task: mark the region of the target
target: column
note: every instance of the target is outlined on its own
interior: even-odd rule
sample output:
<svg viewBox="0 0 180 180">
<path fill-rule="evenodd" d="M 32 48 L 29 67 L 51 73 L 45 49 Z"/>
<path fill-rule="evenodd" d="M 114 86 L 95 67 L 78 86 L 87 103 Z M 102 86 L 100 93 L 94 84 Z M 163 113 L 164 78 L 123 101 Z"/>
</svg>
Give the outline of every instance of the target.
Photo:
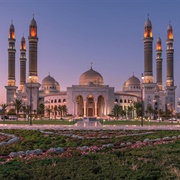
<svg viewBox="0 0 180 180">
<path fill-rule="evenodd" d="M 86 117 L 86 101 L 84 101 L 84 117 Z"/>
<path fill-rule="evenodd" d="M 95 117 L 97 117 L 97 100 L 95 100 Z"/>
</svg>

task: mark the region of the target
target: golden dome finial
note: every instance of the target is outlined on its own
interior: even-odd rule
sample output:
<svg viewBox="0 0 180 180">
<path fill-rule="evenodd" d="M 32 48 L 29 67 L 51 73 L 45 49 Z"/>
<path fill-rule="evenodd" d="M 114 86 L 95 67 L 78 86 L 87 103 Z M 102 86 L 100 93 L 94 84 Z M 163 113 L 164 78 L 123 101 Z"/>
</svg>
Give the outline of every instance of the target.
<svg viewBox="0 0 180 180">
<path fill-rule="evenodd" d="M 91 62 L 91 66 L 90 69 L 92 69 L 92 66 L 93 62 Z"/>
</svg>

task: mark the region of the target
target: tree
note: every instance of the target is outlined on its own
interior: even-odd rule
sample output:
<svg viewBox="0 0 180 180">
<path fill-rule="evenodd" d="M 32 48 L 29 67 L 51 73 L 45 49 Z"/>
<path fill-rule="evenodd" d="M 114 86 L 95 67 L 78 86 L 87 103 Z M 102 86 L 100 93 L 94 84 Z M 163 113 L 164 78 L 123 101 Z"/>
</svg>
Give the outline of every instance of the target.
<svg viewBox="0 0 180 180">
<path fill-rule="evenodd" d="M 45 110 L 48 114 L 50 120 L 50 114 L 52 111 L 53 110 L 49 107 L 48 106 Z"/>
<path fill-rule="evenodd" d="M 64 114 L 66 116 L 68 112 L 67 107 L 68 106 L 64 105 L 62 107 L 63 116 Z"/>
<path fill-rule="evenodd" d="M 134 102 L 133 104 L 137 117 L 142 116 L 142 103 L 140 102 Z"/>
<path fill-rule="evenodd" d="M 6 113 L 6 109 L 8 105 L 6 104 L 2 104 L 4 103 L 0 104 L 0 105 L 2 109 L 2 115 L 5 115 Z M 6 118 L 3 118 L 3 122 L 5 119 Z"/>
<path fill-rule="evenodd" d="M 42 118 L 42 117 L 44 114 L 45 107 L 44 104 L 40 103 L 42 104 L 39 104 L 38 109 L 38 113 L 40 114 L 41 120 Z"/>
<path fill-rule="evenodd" d="M 113 116 L 116 117 L 117 120 L 118 118 L 121 113 L 122 107 L 116 104 L 113 109 L 112 112 Z"/>
<path fill-rule="evenodd" d="M 13 104 L 15 107 L 16 112 L 17 116 L 18 119 L 19 112 L 22 106 L 22 100 L 16 99 L 15 100 Z"/>
<path fill-rule="evenodd" d="M 56 116 L 58 109 L 56 105 L 55 105 L 53 109 L 54 111 L 55 119 L 56 121 Z"/>
<path fill-rule="evenodd" d="M 146 112 L 149 116 L 150 118 L 151 116 L 154 111 L 152 105 L 148 105 L 146 111 Z"/>
<path fill-rule="evenodd" d="M 67 112 L 67 108 L 66 105 L 59 105 L 57 108 L 57 110 L 60 114 L 61 119 L 63 115 L 63 114 L 67 114 L 68 110 Z"/>
<path fill-rule="evenodd" d="M 29 120 L 30 107 L 29 105 L 25 106 L 27 105 L 22 105 L 21 109 L 24 114 L 25 114 L 25 118 L 26 118 L 26 114 L 28 114 L 28 118 Z"/>
<path fill-rule="evenodd" d="M 129 106 L 127 107 L 127 111 L 128 119 L 130 118 L 128 117 L 132 118 L 132 112 L 134 108 L 132 107 L 134 106 Z M 130 117 L 130 115 L 131 115 L 131 116 Z"/>
</svg>

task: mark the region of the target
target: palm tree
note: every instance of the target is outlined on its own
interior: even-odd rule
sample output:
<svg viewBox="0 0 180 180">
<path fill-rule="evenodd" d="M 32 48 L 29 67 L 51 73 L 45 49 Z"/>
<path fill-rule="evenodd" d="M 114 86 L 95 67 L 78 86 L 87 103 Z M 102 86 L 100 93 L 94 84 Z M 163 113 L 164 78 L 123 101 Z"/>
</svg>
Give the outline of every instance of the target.
<svg viewBox="0 0 180 180">
<path fill-rule="evenodd" d="M 65 115 L 66 116 L 68 112 L 67 107 L 68 106 L 64 105 L 62 107 L 62 111 L 63 115 Z"/>
<path fill-rule="evenodd" d="M 112 111 L 113 116 L 116 117 L 117 120 L 120 114 L 121 114 L 121 110 L 122 110 L 121 106 L 117 105 L 115 105 Z"/>
<path fill-rule="evenodd" d="M 8 105 L 6 104 L 2 104 L 4 103 L 0 104 L 0 105 L 2 109 L 2 115 L 4 116 L 6 113 L 6 109 Z M 6 118 L 3 118 L 3 122 L 5 119 Z"/>
<path fill-rule="evenodd" d="M 133 104 L 137 117 L 141 116 L 142 114 L 142 103 L 140 102 L 134 102 Z"/>
<path fill-rule="evenodd" d="M 62 115 L 63 109 L 61 105 L 58 105 L 57 110 L 59 113 L 62 120 Z"/>
<path fill-rule="evenodd" d="M 42 117 L 44 114 L 45 107 L 44 104 L 40 103 L 42 104 L 39 104 L 38 108 L 38 112 L 40 115 L 42 121 Z"/>
<path fill-rule="evenodd" d="M 26 113 L 28 115 L 28 119 L 29 119 L 30 107 L 29 105 L 25 106 L 27 105 L 22 105 L 21 109 L 25 116 L 25 120 L 26 118 Z"/>
<path fill-rule="evenodd" d="M 13 104 L 15 107 L 16 112 L 17 116 L 17 120 L 18 118 L 19 112 L 22 106 L 22 100 L 16 99 L 15 100 Z"/>
<path fill-rule="evenodd" d="M 56 121 L 56 116 L 58 109 L 56 105 L 55 105 L 53 109 L 54 111 L 55 119 Z"/>
<path fill-rule="evenodd" d="M 154 111 L 152 106 L 150 105 L 148 105 L 146 110 L 146 114 L 147 112 L 150 117 L 151 117 L 151 116 L 153 112 Z"/>
<path fill-rule="evenodd" d="M 49 107 L 48 107 L 44 110 L 48 113 L 49 119 L 50 121 L 50 114 L 52 111 L 53 110 Z"/>
<path fill-rule="evenodd" d="M 129 106 L 127 107 L 127 115 L 128 115 L 128 120 L 130 115 L 130 116 L 130 118 L 132 118 L 132 111 L 133 111 L 133 106 Z M 130 116 L 131 115 L 131 116 Z"/>
</svg>

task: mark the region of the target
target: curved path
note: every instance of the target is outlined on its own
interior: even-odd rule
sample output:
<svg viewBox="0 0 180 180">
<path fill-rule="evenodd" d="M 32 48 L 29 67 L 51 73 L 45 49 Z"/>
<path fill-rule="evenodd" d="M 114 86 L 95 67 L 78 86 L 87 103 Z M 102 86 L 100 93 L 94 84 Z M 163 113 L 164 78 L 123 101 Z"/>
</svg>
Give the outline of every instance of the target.
<svg viewBox="0 0 180 180">
<path fill-rule="evenodd" d="M 107 125 L 89 126 L 77 126 L 76 124 L 74 125 L 31 125 L 33 126 L 27 125 L 16 125 L 4 124 L 0 124 L 0 129 L 19 129 L 36 130 L 44 130 L 48 129 L 59 130 L 180 130 L 180 125 L 158 125 L 160 126 L 150 125 L 151 126 L 144 125 L 143 127 L 138 125 Z"/>
</svg>

